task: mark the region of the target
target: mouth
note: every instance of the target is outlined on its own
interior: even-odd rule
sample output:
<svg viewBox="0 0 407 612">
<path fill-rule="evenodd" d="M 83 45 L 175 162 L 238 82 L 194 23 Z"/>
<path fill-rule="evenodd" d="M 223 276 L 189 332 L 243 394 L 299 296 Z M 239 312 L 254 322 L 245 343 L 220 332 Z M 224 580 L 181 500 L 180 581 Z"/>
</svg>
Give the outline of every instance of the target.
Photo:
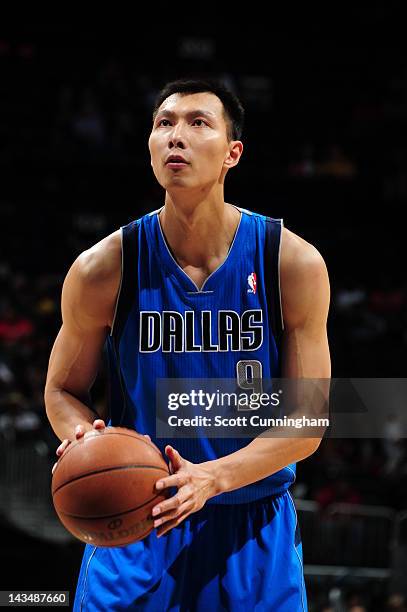
<svg viewBox="0 0 407 612">
<path fill-rule="evenodd" d="M 169 166 L 169 167 L 174 169 L 186 167 L 186 166 L 190 164 L 181 156 L 174 155 L 170 155 L 167 160 L 165 165 Z"/>
<path fill-rule="evenodd" d="M 185 162 L 175 162 L 171 161 L 166 163 L 166 166 L 172 169 L 180 169 L 188 166 L 189 164 Z"/>
</svg>

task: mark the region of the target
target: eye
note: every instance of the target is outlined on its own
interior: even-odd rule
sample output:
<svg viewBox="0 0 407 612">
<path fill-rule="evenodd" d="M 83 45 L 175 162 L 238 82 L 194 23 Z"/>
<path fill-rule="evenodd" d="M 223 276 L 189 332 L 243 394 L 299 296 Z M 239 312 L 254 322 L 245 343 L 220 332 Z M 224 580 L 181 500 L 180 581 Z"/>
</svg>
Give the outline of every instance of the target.
<svg viewBox="0 0 407 612">
<path fill-rule="evenodd" d="M 169 120 L 167 119 L 162 119 L 158 121 L 157 126 L 159 126 L 164 122 L 170 123 L 169 122 Z M 165 125 L 164 127 L 166 127 Z"/>
<path fill-rule="evenodd" d="M 207 125 L 206 122 L 201 119 L 197 118 L 199 119 L 194 119 L 193 123 L 200 122 L 202 123 L 200 124 Z"/>
</svg>

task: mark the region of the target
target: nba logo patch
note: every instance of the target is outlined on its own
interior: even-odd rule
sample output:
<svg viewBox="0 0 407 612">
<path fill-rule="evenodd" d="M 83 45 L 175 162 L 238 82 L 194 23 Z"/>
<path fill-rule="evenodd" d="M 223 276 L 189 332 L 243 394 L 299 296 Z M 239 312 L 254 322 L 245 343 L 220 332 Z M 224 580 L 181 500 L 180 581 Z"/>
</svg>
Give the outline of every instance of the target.
<svg viewBox="0 0 407 612">
<path fill-rule="evenodd" d="M 251 293 L 256 294 L 257 286 L 257 279 L 256 274 L 257 273 L 253 272 L 248 276 L 247 280 L 249 287 L 247 290 L 247 293 Z"/>
</svg>

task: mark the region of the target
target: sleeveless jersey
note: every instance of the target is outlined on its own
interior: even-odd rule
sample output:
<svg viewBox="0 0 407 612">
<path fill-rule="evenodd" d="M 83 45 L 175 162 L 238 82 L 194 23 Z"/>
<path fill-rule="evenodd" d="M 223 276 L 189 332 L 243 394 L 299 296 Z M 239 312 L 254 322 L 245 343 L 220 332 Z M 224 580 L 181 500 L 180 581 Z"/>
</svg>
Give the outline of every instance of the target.
<svg viewBox="0 0 407 612">
<path fill-rule="evenodd" d="M 156 378 L 235 378 L 239 360 L 255 360 L 261 363 L 262 378 L 281 378 L 281 340 L 283 329 L 279 276 L 279 260 L 283 222 L 236 206 L 241 217 L 226 259 L 205 281 L 200 289 L 177 263 L 170 250 L 162 230 L 158 214 L 161 209 L 149 213 L 121 228 L 122 244 L 122 276 L 112 328 L 105 345 L 109 364 L 109 395 L 110 425 L 128 427 L 149 435 L 163 453 L 166 444 L 171 443 L 186 460 L 198 463 L 218 458 L 234 452 L 250 443 L 248 438 L 225 438 L 165 439 L 156 437 Z M 213 497 L 206 503 L 244 503 L 286 491 L 295 479 L 295 464 L 291 464 L 274 474 L 242 488 Z"/>
</svg>

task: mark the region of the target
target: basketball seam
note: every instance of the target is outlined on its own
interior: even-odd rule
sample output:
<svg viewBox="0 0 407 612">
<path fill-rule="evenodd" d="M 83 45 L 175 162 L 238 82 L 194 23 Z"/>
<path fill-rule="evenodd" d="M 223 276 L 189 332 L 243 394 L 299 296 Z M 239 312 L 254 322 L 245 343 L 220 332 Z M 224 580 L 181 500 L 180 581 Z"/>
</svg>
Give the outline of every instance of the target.
<svg viewBox="0 0 407 612">
<path fill-rule="evenodd" d="M 107 519 L 115 517 L 124 515 L 140 509 L 161 496 L 157 495 L 142 504 L 136 507 L 109 515 L 91 516 L 83 516 L 67 513 L 68 512 L 59 511 L 59 513 L 63 515 L 74 519 L 89 520 L 94 520 Z"/>
<path fill-rule="evenodd" d="M 132 438 L 137 440 L 146 444 L 161 456 L 162 456 L 161 451 L 157 448 L 152 443 L 140 438 L 136 438 L 132 435 L 120 432 L 108 433 L 109 436 L 116 435 L 124 436 Z M 70 451 L 78 445 L 76 444 L 81 442 L 81 439 L 71 442 L 71 446 L 69 446 L 59 459 L 59 462 L 62 462 L 63 458 L 67 456 Z M 93 439 L 91 437 L 86 439 Z M 138 434 L 141 435 L 143 434 Z"/>
<path fill-rule="evenodd" d="M 102 469 L 96 470 L 82 474 L 62 484 L 55 489 L 52 493 L 53 495 L 64 487 L 74 482 L 93 475 L 98 474 L 121 470 L 126 470 L 130 468 L 136 468 L 153 469 L 163 471 L 167 474 L 169 474 L 168 471 L 161 467 L 141 464 L 130 464 L 128 465 L 122 466 L 106 467 Z"/>
</svg>

